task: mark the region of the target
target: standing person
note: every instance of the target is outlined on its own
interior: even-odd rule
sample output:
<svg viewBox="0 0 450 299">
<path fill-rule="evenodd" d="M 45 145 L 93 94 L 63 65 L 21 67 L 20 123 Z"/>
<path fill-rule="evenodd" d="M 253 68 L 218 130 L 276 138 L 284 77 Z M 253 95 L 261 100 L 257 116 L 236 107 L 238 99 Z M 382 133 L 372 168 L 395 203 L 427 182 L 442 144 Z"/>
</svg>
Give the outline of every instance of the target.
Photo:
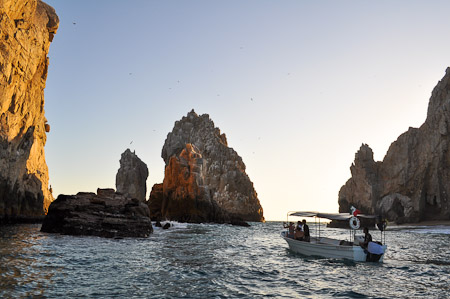
<svg viewBox="0 0 450 299">
<path fill-rule="evenodd" d="M 303 241 L 310 242 L 310 234 L 309 227 L 306 223 L 306 220 L 304 219 L 302 220 L 303 224 L 303 230 L 304 234 Z"/>
</svg>

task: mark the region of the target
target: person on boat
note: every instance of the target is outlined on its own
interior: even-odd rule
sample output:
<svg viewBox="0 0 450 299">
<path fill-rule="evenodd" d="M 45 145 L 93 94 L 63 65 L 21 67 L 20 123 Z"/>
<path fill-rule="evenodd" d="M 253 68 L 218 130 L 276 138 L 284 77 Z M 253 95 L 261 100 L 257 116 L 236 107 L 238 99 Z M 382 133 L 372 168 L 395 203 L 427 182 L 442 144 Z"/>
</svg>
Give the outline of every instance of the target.
<svg viewBox="0 0 450 299">
<path fill-rule="evenodd" d="M 303 241 L 310 242 L 310 234 L 309 227 L 306 223 L 306 220 L 304 219 L 302 220 L 303 226 L 303 231 L 304 235 L 303 237 Z"/>
<path fill-rule="evenodd" d="M 297 223 L 296 230 L 304 231 L 303 230 L 301 221 L 298 221 Z"/>
<path fill-rule="evenodd" d="M 304 235 L 304 233 L 302 229 L 301 230 L 301 226 L 300 228 L 295 230 L 295 232 L 294 239 L 298 240 L 303 241 Z"/>
<path fill-rule="evenodd" d="M 286 237 L 290 238 L 294 238 L 294 233 L 295 229 L 294 224 L 293 222 L 289 222 L 289 224 L 284 223 L 284 228 L 289 228 L 288 236 Z"/>
<path fill-rule="evenodd" d="M 370 242 L 372 242 L 372 237 L 370 233 L 369 234 L 369 229 L 366 227 L 363 228 L 364 236 L 364 241 L 362 242 L 360 242 L 360 246 L 365 249 L 367 249 L 369 241 Z"/>
</svg>

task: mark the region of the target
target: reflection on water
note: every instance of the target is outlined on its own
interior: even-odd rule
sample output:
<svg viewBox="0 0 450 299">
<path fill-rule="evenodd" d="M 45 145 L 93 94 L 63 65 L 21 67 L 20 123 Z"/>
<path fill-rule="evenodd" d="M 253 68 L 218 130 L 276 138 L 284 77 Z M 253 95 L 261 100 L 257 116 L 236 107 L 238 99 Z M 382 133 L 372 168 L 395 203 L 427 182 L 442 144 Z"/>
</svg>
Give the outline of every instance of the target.
<svg viewBox="0 0 450 299">
<path fill-rule="evenodd" d="M 449 286 L 450 272 L 450 235 L 447 227 L 391 231 L 386 234 L 388 248 L 384 264 L 368 264 L 345 261 L 302 257 L 289 251 L 286 243 L 278 236 L 282 223 L 255 223 L 249 228 L 235 227 L 227 225 L 196 225 L 178 224 L 170 230 L 155 229 L 155 233 L 148 239 L 129 239 L 115 240 L 92 237 L 77 237 L 40 233 L 40 225 L 17 225 L 0 227 L 0 298 L 33 297 L 71 298 L 82 297 L 118 297 L 154 298 L 181 297 L 196 298 L 215 297 L 220 298 L 229 297 L 260 298 L 273 297 L 296 298 L 327 298 L 336 296 L 350 298 L 400 298 L 423 297 L 446 298 L 450 292 Z M 337 235 L 343 239 L 348 238 L 348 231 L 322 228 L 322 236 Z M 372 237 L 379 238 L 378 234 L 374 232 Z M 314 223 L 310 229 L 314 233 Z"/>
<path fill-rule="evenodd" d="M 43 296 L 47 287 L 47 283 L 54 274 L 56 269 L 50 271 L 45 271 L 45 266 L 42 262 L 42 257 L 46 255 L 47 251 L 43 249 L 42 244 L 48 236 L 39 233 L 40 225 L 11 225 L 9 226 L 3 226 L 0 231 L 0 294 L 19 296 L 24 297 Z"/>
</svg>

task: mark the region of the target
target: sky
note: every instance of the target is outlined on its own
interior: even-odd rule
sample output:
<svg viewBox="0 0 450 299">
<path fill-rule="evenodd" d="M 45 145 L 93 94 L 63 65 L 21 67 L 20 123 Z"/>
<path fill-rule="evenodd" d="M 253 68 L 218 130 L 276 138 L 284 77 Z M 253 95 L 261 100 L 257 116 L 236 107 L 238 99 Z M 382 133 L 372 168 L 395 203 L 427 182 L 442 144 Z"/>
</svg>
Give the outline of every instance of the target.
<svg viewBox="0 0 450 299">
<path fill-rule="evenodd" d="M 149 167 L 147 192 L 164 178 L 164 163 L 160 154 L 166 137 L 176 122 L 193 109 L 199 114 L 207 113 L 228 139 L 228 144 L 242 157 L 263 209 L 266 220 L 284 220 L 288 211 L 299 210 L 338 211 L 338 191 L 351 176 L 350 169 L 357 151 L 364 142 L 371 147 L 376 161 L 382 160 L 392 142 L 410 127 L 418 127 L 424 122 L 432 89 L 443 76 L 450 63 L 449 17 L 450 1 L 283 1 L 254 0 L 200 1 L 46 0 L 55 8 L 61 23 L 49 51 L 50 64 L 45 92 L 45 112 L 52 130 L 47 134 L 46 157 L 54 196 L 114 187 L 121 153 L 130 147 Z"/>
</svg>

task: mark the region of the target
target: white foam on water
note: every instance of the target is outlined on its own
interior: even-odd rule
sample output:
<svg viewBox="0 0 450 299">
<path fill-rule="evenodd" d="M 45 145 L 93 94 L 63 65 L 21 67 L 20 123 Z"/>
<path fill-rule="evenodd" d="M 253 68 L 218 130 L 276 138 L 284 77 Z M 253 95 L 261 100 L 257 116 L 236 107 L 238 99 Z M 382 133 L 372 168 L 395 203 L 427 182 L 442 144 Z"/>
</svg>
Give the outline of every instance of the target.
<svg viewBox="0 0 450 299">
<path fill-rule="evenodd" d="M 154 233 L 159 233 L 164 231 L 164 232 L 168 231 L 179 230 L 187 229 L 189 224 L 187 223 L 182 223 L 175 221 L 164 221 L 160 223 L 163 227 L 166 223 L 170 223 L 170 227 L 168 229 L 164 229 L 161 227 L 156 227 L 155 224 L 157 222 L 153 222 L 152 224 L 154 231 Z"/>
</svg>

